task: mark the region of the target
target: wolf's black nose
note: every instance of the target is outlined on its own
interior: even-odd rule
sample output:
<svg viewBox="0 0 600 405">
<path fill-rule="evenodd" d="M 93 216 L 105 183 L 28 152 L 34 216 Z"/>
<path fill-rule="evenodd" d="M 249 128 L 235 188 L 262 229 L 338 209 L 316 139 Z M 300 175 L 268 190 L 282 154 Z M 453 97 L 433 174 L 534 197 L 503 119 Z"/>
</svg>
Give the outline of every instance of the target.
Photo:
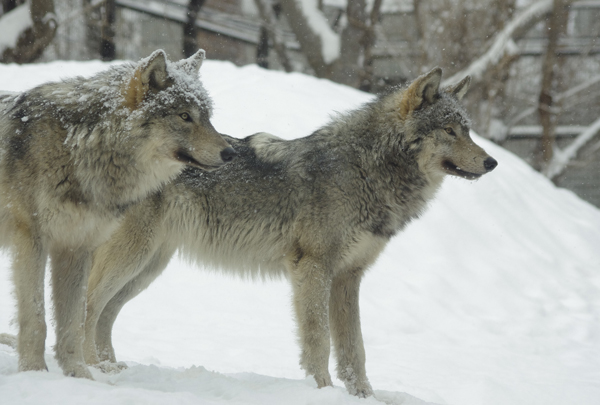
<svg viewBox="0 0 600 405">
<path fill-rule="evenodd" d="M 493 158 L 492 157 L 488 157 L 484 162 L 484 166 L 485 168 L 488 172 L 493 170 L 498 164 L 498 162 Z"/>
<path fill-rule="evenodd" d="M 233 160 L 237 154 L 237 153 L 232 147 L 228 147 L 221 151 L 221 157 L 224 162 L 229 162 Z"/>
</svg>

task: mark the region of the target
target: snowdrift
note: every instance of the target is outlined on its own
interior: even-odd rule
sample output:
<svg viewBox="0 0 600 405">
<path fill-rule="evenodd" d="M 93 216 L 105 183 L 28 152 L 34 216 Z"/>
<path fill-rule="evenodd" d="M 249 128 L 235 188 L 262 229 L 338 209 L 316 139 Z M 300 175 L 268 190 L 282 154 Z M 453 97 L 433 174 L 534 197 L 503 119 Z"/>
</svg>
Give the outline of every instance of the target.
<svg viewBox="0 0 600 405">
<path fill-rule="evenodd" d="M 348 395 L 337 380 L 336 387 L 318 390 L 299 368 L 289 288 L 285 280 L 253 282 L 206 272 L 175 259 L 161 278 L 123 310 L 115 326 L 114 341 L 118 356 L 130 369 L 111 376 L 92 370 L 97 381 L 85 381 L 64 377 L 53 358 L 54 333 L 50 330 L 47 342 L 48 373 L 18 373 L 15 350 L 0 344 L 0 402 L 10 404 L 142 403 L 147 404 L 373 404 L 530 405 L 597 404 L 600 397 L 600 211 L 567 191 L 557 188 L 515 156 L 482 139 L 474 137 L 499 163 L 498 169 L 476 182 L 448 178 L 426 214 L 393 240 L 364 279 L 361 293 L 362 321 L 367 358 L 367 371 L 377 396 L 363 401 Z M 354 108 L 373 97 L 352 89 L 304 75 L 267 71 L 254 66 L 239 68 L 229 63 L 206 61 L 200 73 L 215 102 L 214 126 L 221 132 L 240 137 L 264 130 L 288 139 L 307 135 L 328 120 L 330 114 Z M 0 90 L 20 91 L 46 81 L 74 75 L 91 75 L 107 66 L 99 62 L 56 62 L 37 65 L 0 65 Z M 6 251 L 0 258 L 0 332 L 16 333 L 9 260 Z"/>
</svg>

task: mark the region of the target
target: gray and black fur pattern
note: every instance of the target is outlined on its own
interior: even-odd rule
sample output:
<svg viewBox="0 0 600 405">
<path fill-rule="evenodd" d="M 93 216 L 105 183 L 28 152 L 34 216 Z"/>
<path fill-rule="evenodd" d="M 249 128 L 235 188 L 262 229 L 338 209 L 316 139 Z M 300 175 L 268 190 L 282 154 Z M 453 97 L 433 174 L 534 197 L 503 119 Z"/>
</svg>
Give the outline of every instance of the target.
<svg viewBox="0 0 600 405">
<path fill-rule="evenodd" d="M 358 292 L 362 275 L 376 259 L 391 237 L 423 213 L 447 173 L 473 179 L 492 170 L 496 162 L 469 139 L 469 118 L 458 102 L 468 87 L 468 78 L 451 88 L 440 90 L 441 69 L 436 69 L 414 81 L 410 86 L 380 98 L 359 109 L 337 117 L 310 136 L 287 141 L 265 133 L 256 134 L 243 139 L 225 138 L 238 152 L 237 160 L 221 169 L 207 174 L 190 167 L 160 192 L 130 210 L 112 239 L 96 252 L 88 297 L 85 352 L 88 362 L 116 361 L 110 338 L 112 326 L 123 305 L 151 283 L 162 271 L 177 248 L 187 258 L 214 268 L 257 277 L 285 276 L 291 281 L 301 349 L 300 363 L 307 373 L 314 376 L 319 387 L 331 385 L 328 363 L 331 339 L 337 359 L 337 374 L 353 395 L 366 396 L 373 394 L 365 369 L 365 356 L 359 319 Z"/>
</svg>

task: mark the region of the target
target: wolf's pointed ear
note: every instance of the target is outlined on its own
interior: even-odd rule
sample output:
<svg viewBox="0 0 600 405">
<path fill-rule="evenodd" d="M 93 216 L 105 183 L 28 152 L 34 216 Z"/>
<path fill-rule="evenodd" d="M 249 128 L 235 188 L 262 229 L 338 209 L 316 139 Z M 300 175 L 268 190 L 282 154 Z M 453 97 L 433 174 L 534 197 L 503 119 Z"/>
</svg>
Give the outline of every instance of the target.
<svg viewBox="0 0 600 405">
<path fill-rule="evenodd" d="M 442 68 L 436 67 L 428 73 L 417 78 L 402 94 L 402 99 L 400 105 L 400 113 L 403 118 L 413 111 L 417 110 L 428 104 L 433 104 L 438 96 L 442 73 Z"/>
<path fill-rule="evenodd" d="M 471 80 L 471 76 L 466 76 L 465 78 L 458 83 L 445 89 L 448 92 L 456 96 L 458 100 L 462 100 L 462 99 L 468 90 L 470 85 Z"/>
<path fill-rule="evenodd" d="M 149 88 L 160 91 L 167 87 L 167 68 L 166 55 L 163 50 L 157 50 L 151 54 L 147 61 L 140 65 L 141 71 L 140 77 L 143 85 L 149 85 Z"/>
<path fill-rule="evenodd" d="M 202 48 L 193 55 L 186 59 L 183 59 L 177 62 L 175 62 L 175 66 L 180 69 L 191 75 L 197 75 L 203 62 L 205 58 L 205 52 Z"/>
<path fill-rule="evenodd" d="M 189 65 L 195 72 L 199 71 L 205 58 L 205 52 L 203 49 L 199 49 L 196 53 L 189 58 L 187 59 L 188 63 L 188 67 Z"/>
<path fill-rule="evenodd" d="M 143 60 L 135 70 L 133 76 L 123 89 L 123 93 L 125 100 L 124 105 L 132 111 L 138 108 L 149 92 L 157 92 L 168 87 L 168 80 L 166 55 L 163 50 L 157 50 L 150 55 L 146 60 Z"/>
</svg>

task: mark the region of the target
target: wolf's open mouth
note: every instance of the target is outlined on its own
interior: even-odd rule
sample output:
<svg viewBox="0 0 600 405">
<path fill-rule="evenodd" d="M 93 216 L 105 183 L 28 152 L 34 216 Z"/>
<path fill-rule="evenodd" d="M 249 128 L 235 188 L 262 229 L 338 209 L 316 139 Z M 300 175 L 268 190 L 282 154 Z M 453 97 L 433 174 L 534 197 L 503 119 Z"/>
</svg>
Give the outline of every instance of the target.
<svg viewBox="0 0 600 405">
<path fill-rule="evenodd" d="M 175 154 L 175 159 L 187 165 L 193 166 L 208 171 L 216 170 L 219 166 L 206 165 L 199 162 L 192 157 L 183 150 L 179 149 Z"/>
<path fill-rule="evenodd" d="M 447 160 L 442 163 L 443 168 L 449 173 L 449 174 L 461 177 L 466 179 L 473 180 L 478 178 L 482 176 L 482 174 L 473 173 L 465 171 L 461 169 L 450 161 Z"/>
</svg>

